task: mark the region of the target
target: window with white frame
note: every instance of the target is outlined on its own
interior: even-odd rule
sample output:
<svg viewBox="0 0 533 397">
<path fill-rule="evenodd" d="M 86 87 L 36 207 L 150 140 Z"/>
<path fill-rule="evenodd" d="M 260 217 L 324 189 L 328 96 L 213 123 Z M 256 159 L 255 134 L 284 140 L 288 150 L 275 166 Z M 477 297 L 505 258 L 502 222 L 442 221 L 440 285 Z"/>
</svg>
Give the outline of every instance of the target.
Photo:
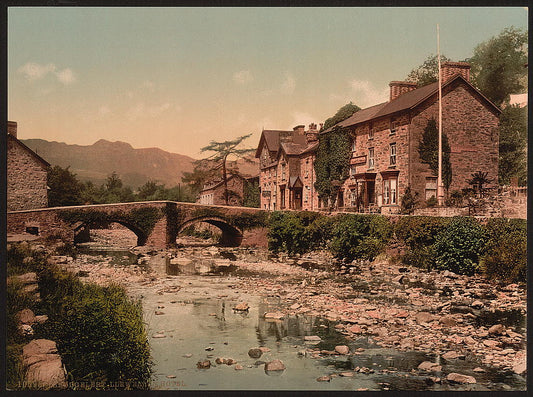
<svg viewBox="0 0 533 397">
<path fill-rule="evenodd" d="M 396 119 L 392 118 L 390 122 L 390 134 L 395 134 L 397 131 L 399 126 L 399 122 Z"/>
<path fill-rule="evenodd" d="M 437 177 L 426 177 L 425 194 L 425 199 L 428 200 L 432 197 L 436 197 L 437 195 Z"/>
<path fill-rule="evenodd" d="M 391 178 L 385 179 L 383 181 L 383 204 L 386 205 L 393 205 L 397 204 L 397 178 L 393 177 L 395 178 Z"/>
<path fill-rule="evenodd" d="M 368 139 L 373 139 L 375 130 L 374 129 L 373 125 L 371 123 L 368 128 Z"/>
<path fill-rule="evenodd" d="M 396 143 L 391 143 L 390 146 L 390 165 L 396 165 Z"/>
<path fill-rule="evenodd" d="M 368 149 L 368 168 L 373 170 L 375 161 L 374 154 L 374 149 L 373 147 Z"/>
<path fill-rule="evenodd" d="M 282 176 L 281 174 L 282 180 L 285 180 L 286 175 L 284 174 L 286 174 L 285 169 L 286 171 L 286 164 L 284 163 L 281 164 Z"/>
<path fill-rule="evenodd" d="M 351 140 L 351 149 L 352 153 L 356 151 L 356 138 L 354 135 Z"/>
</svg>

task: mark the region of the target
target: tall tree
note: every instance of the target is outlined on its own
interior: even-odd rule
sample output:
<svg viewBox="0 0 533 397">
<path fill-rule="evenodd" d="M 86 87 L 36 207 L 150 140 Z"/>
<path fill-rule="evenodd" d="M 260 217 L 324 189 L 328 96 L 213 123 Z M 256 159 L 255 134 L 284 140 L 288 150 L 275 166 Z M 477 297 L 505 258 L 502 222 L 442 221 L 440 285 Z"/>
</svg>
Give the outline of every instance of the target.
<svg viewBox="0 0 533 397">
<path fill-rule="evenodd" d="M 438 129 L 436 120 L 432 118 L 428 122 L 420 141 L 418 149 L 420 157 L 422 162 L 428 164 L 434 175 L 438 176 Z M 444 187 L 448 189 L 452 180 L 452 171 L 450 159 L 450 153 L 451 151 L 447 136 L 443 131 L 442 136 L 442 148 L 443 152 L 442 167 L 442 176 Z"/>
<path fill-rule="evenodd" d="M 206 183 L 216 177 L 219 173 L 220 168 L 220 164 L 217 164 L 209 160 L 204 159 L 194 161 L 193 165 L 194 167 L 192 172 L 184 172 L 181 181 L 186 184 L 189 188 L 193 195 L 197 195 L 202 189 Z"/>
<path fill-rule="evenodd" d="M 322 130 L 326 130 L 331 127 L 340 122 L 350 117 L 356 112 L 361 109 L 356 105 L 350 102 L 340 108 L 339 108 L 335 115 L 325 120 Z"/>
<path fill-rule="evenodd" d="M 438 59 L 437 55 L 432 54 L 426 58 L 422 65 L 418 66 L 409 73 L 406 80 L 410 82 L 415 83 L 420 87 L 438 81 Z M 451 60 L 444 55 L 441 55 L 441 63 L 444 62 Z"/>
<path fill-rule="evenodd" d="M 528 126 L 527 117 L 528 107 L 521 108 L 517 106 L 508 106 L 503 109 L 500 119 L 499 156 L 499 183 L 503 185 L 509 185 L 512 177 L 516 177 L 520 186 L 527 185 L 527 152 Z"/>
<path fill-rule="evenodd" d="M 220 168 L 222 171 L 222 178 L 224 185 L 224 192 L 225 204 L 229 206 L 229 194 L 227 185 L 228 173 L 228 158 L 242 158 L 246 161 L 253 161 L 246 157 L 246 155 L 255 151 L 255 149 L 243 149 L 237 147 L 246 139 L 252 135 L 252 133 L 238 137 L 233 140 L 221 142 L 211 141 L 210 144 L 202 148 L 200 152 L 213 152 L 213 154 L 206 158 L 207 161 L 216 164 L 212 169 L 216 169 Z"/>
<path fill-rule="evenodd" d="M 471 65 L 471 79 L 474 85 L 497 106 L 501 106 L 508 98 L 510 94 L 524 93 L 527 89 L 527 70 L 526 65 L 528 61 L 528 32 L 521 29 L 511 27 L 505 29 L 497 36 L 476 46 L 472 57 L 468 61 Z"/>
<path fill-rule="evenodd" d="M 81 195 L 82 194 L 83 186 L 77 178 L 75 174 L 70 171 L 68 167 L 64 169 L 57 165 L 49 169 L 47 176 L 47 185 L 50 189 L 48 193 L 48 203 L 49 207 L 78 205 L 83 203 Z"/>
</svg>

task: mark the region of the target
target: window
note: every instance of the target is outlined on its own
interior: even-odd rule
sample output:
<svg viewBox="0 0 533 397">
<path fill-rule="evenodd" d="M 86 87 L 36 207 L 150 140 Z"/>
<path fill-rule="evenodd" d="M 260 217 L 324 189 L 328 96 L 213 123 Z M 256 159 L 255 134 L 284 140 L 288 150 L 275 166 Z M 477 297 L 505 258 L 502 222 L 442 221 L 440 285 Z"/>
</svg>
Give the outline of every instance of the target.
<svg viewBox="0 0 533 397">
<path fill-rule="evenodd" d="M 383 182 L 383 204 L 386 205 L 393 205 L 397 204 L 397 179 L 395 178 L 391 178 L 389 179 L 385 179 Z"/>
<path fill-rule="evenodd" d="M 426 177 L 425 195 L 425 199 L 428 200 L 432 197 L 436 197 L 437 195 L 437 178 L 435 177 Z"/>
<path fill-rule="evenodd" d="M 350 165 L 349 174 L 351 178 L 355 178 L 356 170 L 356 165 Z"/>
<path fill-rule="evenodd" d="M 351 141 L 351 151 L 354 152 L 356 151 L 356 140 L 355 136 L 354 136 Z"/>
<path fill-rule="evenodd" d="M 281 168 L 282 166 L 281 171 L 282 172 L 281 179 L 284 180 L 285 180 L 285 174 L 286 164 L 284 163 L 282 163 Z"/>
<path fill-rule="evenodd" d="M 368 167 L 369 169 L 373 169 L 374 167 L 374 148 L 369 148 L 368 151 Z"/>
<path fill-rule="evenodd" d="M 391 143 L 390 146 L 390 165 L 396 165 L 396 143 Z"/>
<path fill-rule="evenodd" d="M 396 119 L 392 118 L 390 124 L 390 134 L 395 134 L 399 126 L 399 122 Z"/>
<path fill-rule="evenodd" d="M 375 132 L 373 127 L 371 123 L 368 128 L 368 139 L 373 139 L 374 135 L 374 131 Z"/>
</svg>

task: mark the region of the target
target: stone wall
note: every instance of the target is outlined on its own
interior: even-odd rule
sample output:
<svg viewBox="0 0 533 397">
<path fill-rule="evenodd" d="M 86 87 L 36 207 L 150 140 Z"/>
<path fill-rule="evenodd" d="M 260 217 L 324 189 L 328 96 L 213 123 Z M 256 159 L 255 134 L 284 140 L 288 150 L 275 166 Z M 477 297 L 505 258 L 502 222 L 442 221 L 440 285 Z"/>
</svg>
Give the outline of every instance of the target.
<svg viewBox="0 0 533 397">
<path fill-rule="evenodd" d="M 46 166 L 29 153 L 27 149 L 25 148 L 14 139 L 8 138 L 7 141 L 8 150 L 7 161 L 7 207 L 8 211 L 43 208 L 48 207 L 47 188 L 47 170 Z"/>
<path fill-rule="evenodd" d="M 448 138 L 451 150 L 450 159 L 452 171 L 452 181 L 448 192 L 469 187 L 467 180 L 471 178 L 471 174 L 477 171 L 488 172 L 488 177 L 494 181 L 485 187 L 497 187 L 498 178 L 499 115 L 474 90 L 458 80 L 443 89 L 443 98 L 442 129 Z M 409 155 L 412 160 L 411 167 L 411 185 L 414 191 L 418 191 L 420 196 L 424 201 L 426 177 L 434 177 L 428 165 L 420 162 L 420 157 L 418 153 L 418 145 L 428 121 L 432 118 L 438 121 L 438 102 L 429 102 L 413 115 L 411 127 L 411 149 Z"/>
</svg>

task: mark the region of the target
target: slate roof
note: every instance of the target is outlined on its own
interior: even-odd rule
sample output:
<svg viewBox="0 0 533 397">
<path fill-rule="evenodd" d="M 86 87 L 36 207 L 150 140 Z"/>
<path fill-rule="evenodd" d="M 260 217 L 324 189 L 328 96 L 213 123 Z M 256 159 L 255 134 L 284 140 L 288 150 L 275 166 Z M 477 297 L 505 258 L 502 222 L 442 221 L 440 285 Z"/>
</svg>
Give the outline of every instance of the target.
<svg viewBox="0 0 533 397">
<path fill-rule="evenodd" d="M 257 148 L 255 157 L 260 157 L 260 149 L 262 149 L 262 141 L 266 144 L 268 150 L 276 153 L 282 148 L 287 155 L 298 155 L 308 151 L 314 144 L 308 146 L 306 136 L 299 134 L 295 131 L 271 130 L 263 130 L 259 144 Z M 291 140 L 286 142 L 281 142 L 280 135 L 283 133 L 291 136 Z"/>
<path fill-rule="evenodd" d="M 438 92 L 438 81 L 403 94 L 394 100 L 376 105 L 360 110 L 347 119 L 324 131 L 329 132 L 336 126 L 344 127 L 357 124 L 405 110 L 412 109 L 433 95 Z M 460 79 L 474 90 L 491 106 L 500 112 L 500 109 L 489 100 L 459 74 L 445 82 L 442 86 L 443 88 L 456 80 Z"/>
</svg>

